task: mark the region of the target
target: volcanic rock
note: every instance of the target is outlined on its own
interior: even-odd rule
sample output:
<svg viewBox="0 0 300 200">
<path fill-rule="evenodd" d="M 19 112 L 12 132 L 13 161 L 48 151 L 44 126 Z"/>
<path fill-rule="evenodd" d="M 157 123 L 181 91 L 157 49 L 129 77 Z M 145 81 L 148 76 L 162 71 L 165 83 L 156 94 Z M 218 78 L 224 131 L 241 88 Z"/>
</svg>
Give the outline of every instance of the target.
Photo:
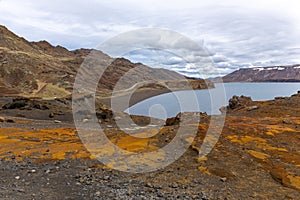
<svg viewBox="0 0 300 200">
<path fill-rule="evenodd" d="M 166 126 L 179 125 L 179 124 L 181 120 L 181 115 L 183 114 L 180 113 L 175 116 L 176 117 L 168 118 L 166 120 L 165 126 L 166 124 Z"/>
<path fill-rule="evenodd" d="M 229 101 L 229 108 L 233 110 L 239 108 L 247 106 L 252 103 L 252 101 L 251 97 L 247 97 L 242 95 L 243 96 L 238 97 L 240 96 L 233 96 Z"/>
</svg>

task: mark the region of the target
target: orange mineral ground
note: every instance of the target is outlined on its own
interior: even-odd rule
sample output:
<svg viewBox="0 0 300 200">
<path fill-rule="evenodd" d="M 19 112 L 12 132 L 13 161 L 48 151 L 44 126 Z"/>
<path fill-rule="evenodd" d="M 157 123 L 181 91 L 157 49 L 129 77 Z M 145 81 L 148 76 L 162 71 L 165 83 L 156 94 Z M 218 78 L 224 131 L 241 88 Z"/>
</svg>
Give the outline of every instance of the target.
<svg viewBox="0 0 300 200">
<path fill-rule="evenodd" d="M 14 120 L 2 119 L 0 131 L 0 158 L 3 166 L 14 163 L 34 167 L 38 169 L 42 166 L 56 166 L 60 163 L 65 163 L 79 162 L 82 168 L 89 167 L 83 171 L 87 177 L 91 176 L 96 180 L 104 174 L 109 173 L 117 178 L 111 180 L 115 185 L 117 180 L 125 182 L 132 180 L 139 182 L 137 188 L 141 187 L 145 190 L 154 192 L 159 191 L 176 195 L 188 190 L 191 196 L 198 197 L 202 196 L 196 192 L 200 190 L 212 199 L 238 199 L 242 198 L 249 199 L 298 199 L 300 192 L 300 93 L 288 98 L 257 102 L 250 100 L 233 108 L 228 107 L 224 126 L 217 143 L 211 151 L 204 157 L 197 156 L 205 137 L 207 141 L 213 140 L 206 133 L 208 128 L 212 128 L 210 116 L 202 116 L 199 125 L 188 121 L 179 124 L 174 120 L 170 120 L 168 126 L 142 128 L 136 130 L 135 135 L 154 135 L 149 138 L 137 138 L 123 132 L 114 124 L 112 119 L 102 122 L 107 138 L 119 148 L 135 154 L 150 152 L 154 152 L 172 141 L 178 130 L 182 128 L 187 131 L 194 129 L 198 130 L 195 138 L 180 138 L 184 141 L 193 143 L 186 152 L 176 161 L 170 165 L 157 171 L 138 174 L 124 174 L 113 169 L 117 166 L 122 169 L 135 162 L 143 162 L 143 160 L 128 159 L 121 163 L 109 162 L 104 165 L 96 159 L 109 155 L 114 156 L 117 150 L 108 146 L 99 151 L 88 151 L 71 122 L 55 123 L 50 120 L 36 120 L 10 117 Z M 167 160 L 167 156 L 162 152 L 149 159 L 156 159 Z M 145 124 L 148 119 L 141 117 L 135 117 L 137 124 Z M 73 174 L 81 173 L 70 164 L 67 172 Z M 2 174 L 3 180 L 10 181 L 8 177 L 11 172 L 4 170 Z M 89 191 L 99 187 L 88 182 Z M 254 105 L 257 109 L 248 109 Z M 58 188 L 62 180 L 57 181 Z M 62 176 L 59 171 L 56 177 Z M 159 188 L 152 191 L 151 188 Z M 101 183 L 106 180 L 101 179 Z"/>
</svg>

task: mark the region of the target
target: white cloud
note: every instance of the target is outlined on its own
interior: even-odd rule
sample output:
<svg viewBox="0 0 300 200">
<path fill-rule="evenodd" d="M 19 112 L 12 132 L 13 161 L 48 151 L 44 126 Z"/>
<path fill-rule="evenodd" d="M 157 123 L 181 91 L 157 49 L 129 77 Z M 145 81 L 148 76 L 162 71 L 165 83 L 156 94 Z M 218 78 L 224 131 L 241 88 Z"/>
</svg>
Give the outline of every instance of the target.
<svg viewBox="0 0 300 200">
<path fill-rule="evenodd" d="M 224 1 L 210 0 L 199 1 L 195 0 L 168 0 L 164 1 L 154 0 L 115 0 L 105 1 L 101 0 L 79 1 L 63 0 L 41 1 L 29 0 L 25 1 L 11 0 L 1 0 L 0 5 L 0 23 L 6 26 L 18 34 L 30 40 L 47 40 L 56 45 L 66 46 L 71 49 L 85 47 L 92 48 L 116 35 L 128 31 L 148 27 L 154 27 L 170 29 L 178 32 L 197 42 L 200 46 L 204 45 L 209 52 L 200 52 L 192 43 L 186 44 L 178 39 L 172 46 L 183 51 L 189 49 L 190 54 L 186 61 L 197 65 L 205 54 L 209 54 L 222 75 L 240 67 L 263 65 L 263 66 L 299 63 L 300 53 L 300 43 L 299 39 L 300 33 L 300 2 L 295 0 L 284 1 L 280 0 L 267 1 L 253 0 L 228 0 Z M 174 55 L 160 58 L 162 63 L 174 67 L 181 62 L 173 59 Z M 146 61 L 145 57 L 136 53 L 133 61 Z M 147 42 L 153 43 L 158 38 L 148 38 Z M 172 37 L 168 41 L 172 44 Z M 153 63 L 160 64 L 158 60 Z"/>
</svg>

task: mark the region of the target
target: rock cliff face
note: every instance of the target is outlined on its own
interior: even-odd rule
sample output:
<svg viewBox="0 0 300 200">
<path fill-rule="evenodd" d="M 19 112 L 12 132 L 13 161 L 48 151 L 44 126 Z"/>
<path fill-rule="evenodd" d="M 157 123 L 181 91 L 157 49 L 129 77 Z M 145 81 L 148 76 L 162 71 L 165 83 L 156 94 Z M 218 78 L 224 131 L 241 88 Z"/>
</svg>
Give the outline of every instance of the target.
<svg viewBox="0 0 300 200">
<path fill-rule="evenodd" d="M 126 59 L 122 58 L 113 58 L 99 51 L 87 49 L 81 49 L 70 51 L 63 47 L 59 46 L 53 46 L 46 41 L 34 42 L 30 42 L 16 35 L 3 26 L 0 26 L 0 96 L 24 96 L 47 97 L 61 97 L 69 95 L 73 89 L 73 85 L 78 69 L 86 58 L 93 52 L 101 62 L 105 63 L 109 66 L 102 76 L 98 86 L 98 92 L 110 93 L 121 77 L 130 72 L 130 76 L 126 76 L 122 83 L 123 89 L 131 87 L 139 81 L 156 80 L 168 81 L 169 80 L 181 80 L 187 78 L 175 72 L 163 69 L 157 69 L 151 68 L 140 63 L 133 63 Z M 205 84 L 203 80 L 198 80 L 199 84 Z M 86 73 L 86 80 L 89 80 L 88 73 Z M 192 85 L 198 85 L 194 83 Z"/>
<path fill-rule="evenodd" d="M 279 66 L 263 67 L 247 68 L 243 68 L 233 72 L 223 77 L 223 81 L 226 82 L 300 82 L 300 65 L 293 65 L 291 66 Z"/>
</svg>

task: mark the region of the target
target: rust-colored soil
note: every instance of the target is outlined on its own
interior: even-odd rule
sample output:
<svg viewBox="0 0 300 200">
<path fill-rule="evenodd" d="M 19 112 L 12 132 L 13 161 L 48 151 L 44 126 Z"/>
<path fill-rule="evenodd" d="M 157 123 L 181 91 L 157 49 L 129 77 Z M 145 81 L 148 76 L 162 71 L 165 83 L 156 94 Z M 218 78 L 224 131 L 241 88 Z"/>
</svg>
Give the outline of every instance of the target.
<svg viewBox="0 0 300 200">
<path fill-rule="evenodd" d="M 139 139 L 124 133 L 113 124 L 104 121 L 102 125 L 108 138 L 119 147 L 125 150 L 138 153 L 155 151 L 169 143 L 173 138 L 179 127 L 191 128 L 196 126 L 198 130 L 197 138 L 182 138 L 188 141 L 193 141 L 192 145 L 180 159 L 163 169 L 151 173 L 133 174 L 113 171 L 114 163 L 105 166 L 95 159 L 98 155 L 91 154 L 83 144 L 75 128 L 69 123 L 54 124 L 51 120 L 44 121 L 15 118 L 15 123 L 1 122 L 0 135 L 0 156 L 2 169 L 1 174 L 2 183 L 1 198 L 24 197 L 29 198 L 33 192 L 36 197 L 44 198 L 43 193 L 34 188 L 34 183 L 40 184 L 43 192 L 48 192 L 52 200 L 63 194 L 73 199 L 89 198 L 93 199 L 110 198 L 144 198 L 170 199 L 175 198 L 202 199 L 297 199 L 300 194 L 300 120 L 299 116 L 300 94 L 290 98 L 264 102 L 252 102 L 248 105 L 228 110 L 223 130 L 216 145 L 209 154 L 199 159 L 198 152 L 206 133 L 210 120 L 210 116 L 202 118 L 200 124 L 187 123 L 160 128 L 152 127 L 138 130 L 135 134 L 157 134 L 151 138 Z M 105 153 L 113 155 L 115 149 L 107 148 Z M 251 111 L 247 108 L 254 105 L 259 108 Z M 139 122 L 143 121 L 143 117 L 139 117 Z M 32 168 L 38 172 L 31 173 Z M 40 125 L 46 122 L 47 126 Z M 54 185 L 52 189 L 47 186 Z M 22 179 L 27 185 L 22 184 Z M 17 167 L 21 165 L 23 170 Z M 67 180 L 63 177 L 68 176 Z"/>
</svg>

